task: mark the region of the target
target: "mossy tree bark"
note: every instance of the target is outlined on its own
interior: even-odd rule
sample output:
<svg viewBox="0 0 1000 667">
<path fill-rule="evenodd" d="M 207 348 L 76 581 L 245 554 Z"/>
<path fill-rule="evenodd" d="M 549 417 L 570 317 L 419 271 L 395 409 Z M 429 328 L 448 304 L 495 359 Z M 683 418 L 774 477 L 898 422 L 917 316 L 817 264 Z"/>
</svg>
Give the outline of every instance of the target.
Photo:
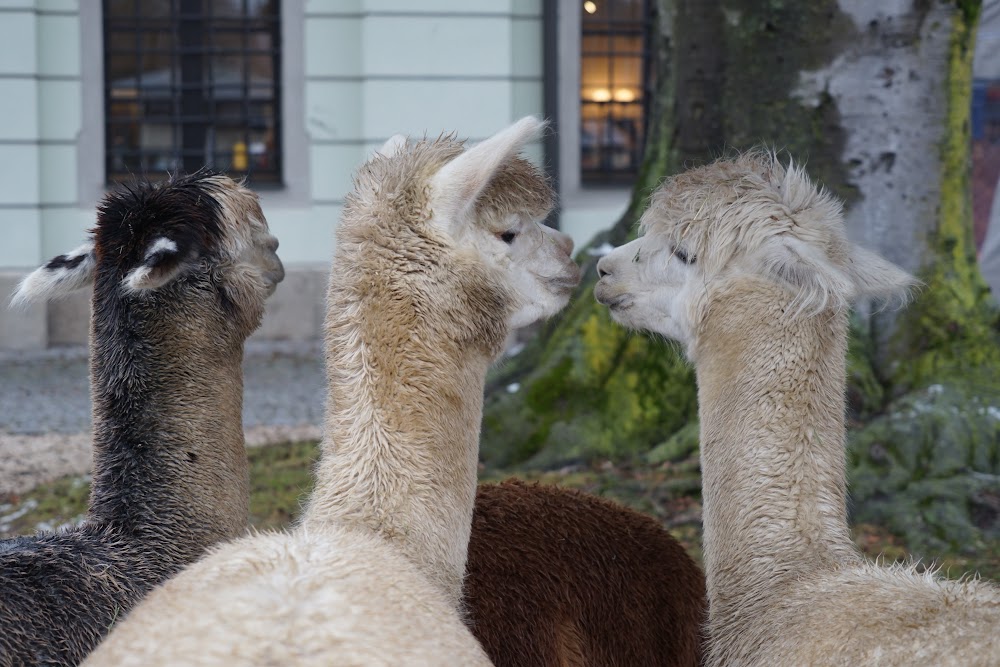
<svg viewBox="0 0 1000 667">
<path fill-rule="evenodd" d="M 972 250 L 968 181 L 968 119 L 973 35 L 979 0 L 913 0 L 888 10 L 851 0 L 659 0 L 658 83 L 650 120 L 645 160 L 626 215 L 590 245 L 621 244 L 630 238 L 652 188 L 683 166 L 702 163 L 729 150 L 764 144 L 784 149 L 846 202 L 850 236 L 921 276 L 929 285 L 902 317 L 860 311 L 851 352 L 852 400 L 857 413 L 875 414 L 903 389 L 927 385 L 944 373 L 956 375 L 971 367 L 999 369 L 995 311 L 990 309 Z M 484 419 L 482 458 L 489 464 L 553 464 L 573 459 L 645 453 L 658 445 L 678 454 L 696 445 L 690 423 L 697 417 L 693 374 L 670 344 L 618 328 L 592 298 L 595 260 L 585 251 L 580 255 L 588 268 L 577 298 L 565 314 L 493 376 Z"/>
<path fill-rule="evenodd" d="M 959 0 L 953 3 L 926 6 L 920 36 L 931 75 L 936 94 L 932 101 L 925 99 L 918 109 L 934 111 L 908 120 L 925 123 L 935 139 L 916 168 L 923 174 L 927 202 L 904 208 L 904 213 L 915 214 L 909 243 L 904 232 L 902 246 L 913 248 L 908 257 L 893 256 L 893 248 L 882 252 L 916 272 L 926 283 L 912 305 L 897 318 L 872 317 L 877 367 L 896 398 L 875 420 L 852 432 L 848 456 L 855 519 L 885 525 L 919 555 L 938 556 L 947 551 L 975 557 L 1000 550 L 1000 316 L 977 267 L 972 234 L 970 186 L 970 105 L 974 35 L 981 4 L 978 0 Z M 888 241 L 901 238 L 889 233 Z"/>
</svg>

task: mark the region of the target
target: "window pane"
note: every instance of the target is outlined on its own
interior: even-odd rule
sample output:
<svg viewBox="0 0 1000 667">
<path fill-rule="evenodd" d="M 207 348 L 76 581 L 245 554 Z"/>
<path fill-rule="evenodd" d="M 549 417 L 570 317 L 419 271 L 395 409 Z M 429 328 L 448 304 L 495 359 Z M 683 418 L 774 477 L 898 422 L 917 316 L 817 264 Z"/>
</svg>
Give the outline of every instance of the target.
<svg viewBox="0 0 1000 667">
<path fill-rule="evenodd" d="M 277 111 L 280 107 L 276 46 L 279 42 L 279 9 L 277 0 L 104 0 L 104 25 L 107 176 L 110 182 L 136 174 L 161 179 L 169 169 L 191 171 L 206 165 L 230 171 L 235 176 L 248 175 L 251 181 L 280 183 L 280 130 Z"/>
</svg>

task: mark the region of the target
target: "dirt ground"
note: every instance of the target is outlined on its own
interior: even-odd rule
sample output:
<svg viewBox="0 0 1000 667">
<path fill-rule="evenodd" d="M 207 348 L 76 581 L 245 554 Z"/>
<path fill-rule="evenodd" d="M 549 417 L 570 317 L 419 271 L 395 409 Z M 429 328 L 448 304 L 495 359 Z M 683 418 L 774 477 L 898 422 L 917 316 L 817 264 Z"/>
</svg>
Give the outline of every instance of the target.
<svg viewBox="0 0 1000 667">
<path fill-rule="evenodd" d="M 40 484 L 71 475 L 89 472 L 91 456 L 91 409 L 86 350 L 79 347 L 29 354 L 8 354 L 0 357 L 0 497 L 29 490 Z M 252 343 L 247 345 L 244 366 L 244 425 L 248 446 L 319 439 L 326 393 L 321 350 L 317 342 L 303 343 Z"/>
<path fill-rule="evenodd" d="M 10 494 L 22 493 L 43 484 L 66 476 L 88 474 L 91 467 L 91 438 L 89 434 L 54 434 L 34 435 L 0 434 L 0 498 Z M 276 425 L 250 427 L 245 433 L 247 447 L 255 447 L 293 442 L 320 440 L 322 430 L 316 425 L 304 424 L 299 426 Z"/>
</svg>

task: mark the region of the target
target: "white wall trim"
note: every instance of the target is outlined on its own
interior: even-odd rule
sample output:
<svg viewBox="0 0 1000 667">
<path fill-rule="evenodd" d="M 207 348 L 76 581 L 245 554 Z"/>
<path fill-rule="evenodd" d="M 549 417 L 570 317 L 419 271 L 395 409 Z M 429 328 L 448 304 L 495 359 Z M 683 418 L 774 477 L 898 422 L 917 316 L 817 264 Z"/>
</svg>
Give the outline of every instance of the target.
<svg viewBox="0 0 1000 667">
<path fill-rule="evenodd" d="M 77 154 L 78 204 L 80 208 L 93 210 L 105 191 L 105 134 L 102 2 L 84 1 L 79 5 L 79 22 L 81 34 L 81 125 L 77 140 Z"/>
</svg>

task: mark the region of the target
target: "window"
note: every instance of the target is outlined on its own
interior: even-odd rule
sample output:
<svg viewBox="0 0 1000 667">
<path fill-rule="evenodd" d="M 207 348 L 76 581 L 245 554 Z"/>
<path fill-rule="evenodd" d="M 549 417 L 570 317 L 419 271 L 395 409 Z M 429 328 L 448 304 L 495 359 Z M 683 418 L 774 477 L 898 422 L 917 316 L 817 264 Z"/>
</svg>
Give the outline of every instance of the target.
<svg viewBox="0 0 1000 667">
<path fill-rule="evenodd" d="M 580 76 L 580 167 L 582 183 L 629 183 L 635 178 L 641 161 L 645 135 L 646 117 L 653 79 L 650 45 L 653 21 L 651 0 L 588 0 L 582 3 L 581 21 Z"/>
<path fill-rule="evenodd" d="M 281 183 L 280 10 L 278 0 L 103 0 L 105 136 L 105 171 L 108 182 L 140 174 L 153 176 L 175 170 L 192 171 L 206 165 L 239 176 L 246 175 L 252 184 Z"/>
</svg>

